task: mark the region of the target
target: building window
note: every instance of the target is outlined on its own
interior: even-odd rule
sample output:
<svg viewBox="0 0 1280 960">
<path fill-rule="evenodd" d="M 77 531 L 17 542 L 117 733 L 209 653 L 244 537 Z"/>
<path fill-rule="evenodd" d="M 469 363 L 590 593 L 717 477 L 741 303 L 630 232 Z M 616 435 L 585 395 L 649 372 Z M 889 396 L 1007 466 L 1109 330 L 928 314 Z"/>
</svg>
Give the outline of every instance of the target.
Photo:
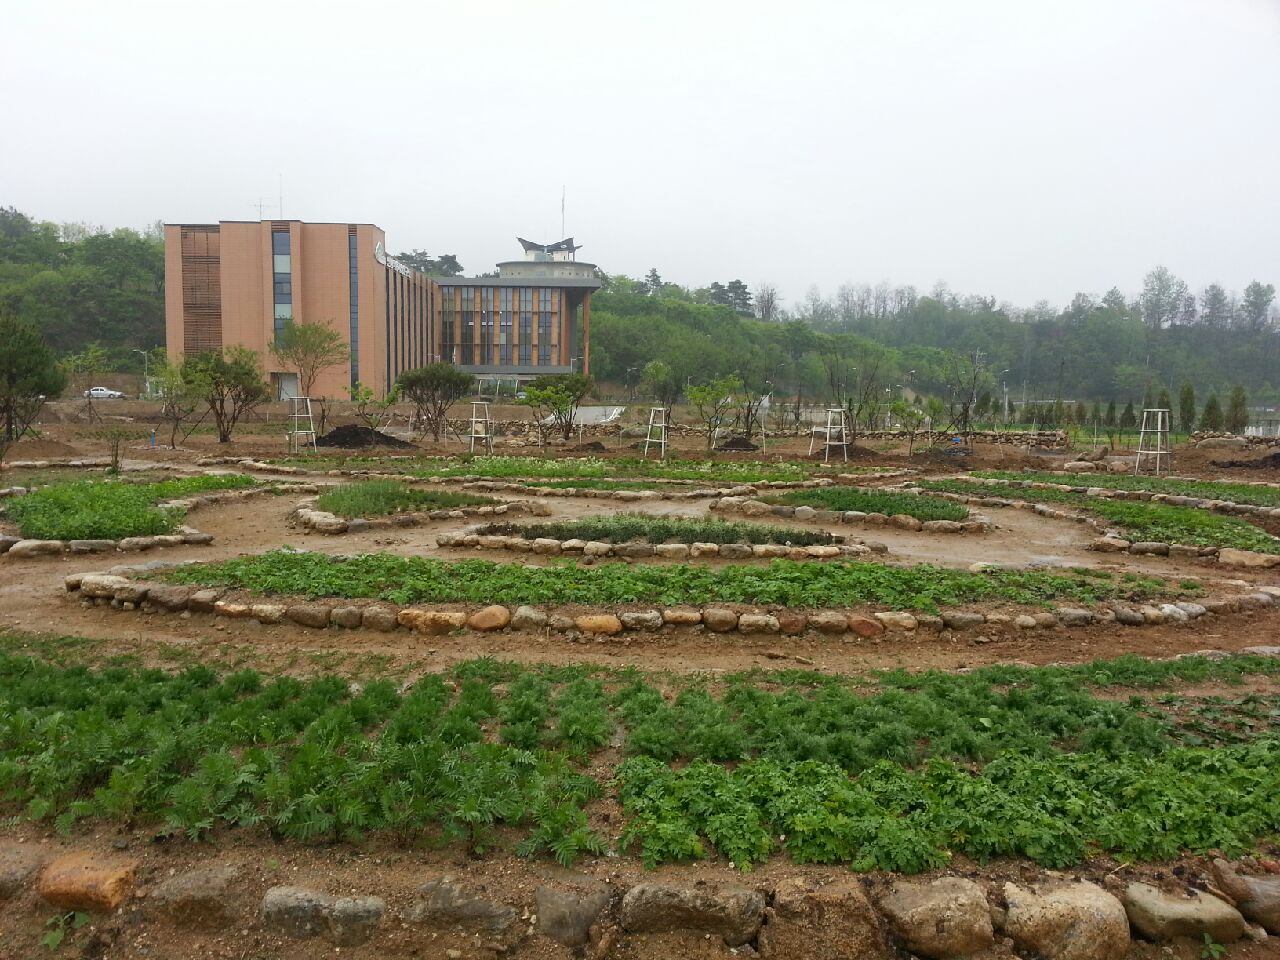
<svg viewBox="0 0 1280 960">
<path fill-rule="evenodd" d="M 493 287 L 482 287 L 481 292 L 481 327 L 480 336 L 481 342 L 479 358 L 479 363 L 483 365 L 491 364 L 493 360 L 494 328 L 493 299 Z"/>
<path fill-rule="evenodd" d="M 465 365 L 474 365 L 475 311 L 474 287 L 463 287 L 461 291 L 462 296 L 461 337 L 461 355 L 460 364 Z"/>
<path fill-rule="evenodd" d="M 532 365 L 532 288 L 520 288 L 519 361 L 521 366 L 528 366 Z"/>
<path fill-rule="evenodd" d="M 350 384 L 353 388 L 359 380 L 359 316 L 358 303 L 359 280 L 356 230 L 352 228 L 349 232 L 348 239 L 349 267 L 349 300 Z"/>
<path fill-rule="evenodd" d="M 510 366 L 512 362 L 512 347 L 513 343 L 512 330 L 513 326 L 512 291 L 510 287 L 503 287 L 500 292 L 500 332 L 499 336 L 500 354 L 499 363 L 504 366 Z"/>
<path fill-rule="evenodd" d="M 441 287 L 440 291 L 441 303 L 441 359 L 450 363 L 456 363 L 455 316 L 455 304 L 454 287 Z"/>
<path fill-rule="evenodd" d="M 548 289 L 539 289 L 538 294 L 539 305 L 538 322 L 538 366 L 544 366 L 552 364 L 554 309 L 552 290 Z"/>
<path fill-rule="evenodd" d="M 290 235 L 288 231 L 273 231 L 271 235 L 273 259 L 273 273 L 274 335 L 277 342 L 283 333 L 285 322 L 293 318 L 290 242 Z"/>
</svg>

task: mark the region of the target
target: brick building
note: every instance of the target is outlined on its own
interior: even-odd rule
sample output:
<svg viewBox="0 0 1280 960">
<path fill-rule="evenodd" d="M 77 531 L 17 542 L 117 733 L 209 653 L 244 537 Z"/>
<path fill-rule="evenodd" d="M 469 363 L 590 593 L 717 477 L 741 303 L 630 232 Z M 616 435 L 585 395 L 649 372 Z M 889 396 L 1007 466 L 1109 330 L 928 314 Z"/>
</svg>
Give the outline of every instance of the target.
<svg viewBox="0 0 1280 960">
<path fill-rule="evenodd" d="M 600 286 L 594 264 L 577 261 L 573 239 L 543 245 L 520 239 L 525 258 L 499 263 L 496 277 L 429 277 L 386 254 L 384 232 L 375 225 L 289 221 L 223 221 L 216 224 L 166 224 L 166 339 L 170 358 L 239 344 L 259 353 L 278 396 L 291 396 L 296 389 L 296 375 L 281 369 L 267 349 L 287 320 L 332 325 L 350 346 L 349 364 L 322 371 L 313 390 L 317 396 L 343 397 L 357 380 L 382 396 L 400 372 L 444 359 L 477 376 L 523 379 L 549 373 L 589 372 L 590 294 Z"/>
</svg>

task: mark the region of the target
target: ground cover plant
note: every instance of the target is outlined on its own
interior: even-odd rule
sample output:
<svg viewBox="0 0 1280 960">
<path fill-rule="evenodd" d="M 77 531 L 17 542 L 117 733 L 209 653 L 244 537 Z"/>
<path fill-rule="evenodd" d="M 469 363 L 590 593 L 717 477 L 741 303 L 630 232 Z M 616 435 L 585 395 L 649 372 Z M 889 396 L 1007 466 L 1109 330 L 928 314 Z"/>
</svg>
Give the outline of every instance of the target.
<svg viewBox="0 0 1280 960">
<path fill-rule="evenodd" d="M 123 665 L 96 669 L 0 654 L 0 811 L 71 830 L 79 820 L 159 824 L 160 831 L 200 841 L 239 827 L 301 842 L 354 842 L 376 830 L 420 842 L 461 842 L 476 854 L 506 842 L 498 828 L 516 828 L 518 854 L 571 861 L 616 847 L 636 852 L 648 865 L 718 854 L 745 868 L 783 850 L 794 860 L 909 872 L 941 866 L 956 852 L 981 860 L 1021 855 L 1049 867 L 1067 867 L 1102 850 L 1124 859 L 1162 859 L 1215 848 L 1236 856 L 1280 828 L 1280 744 L 1273 738 L 1272 695 L 1230 698 L 1256 726 L 1208 724 L 1192 746 L 1186 723 L 1181 683 L 1276 676 L 1277 661 L 1259 657 L 1190 658 L 1165 665 L 1130 658 L 1069 667 L 993 667 L 966 675 L 928 671 L 778 684 L 740 676 L 719 684 L 576 667 L 536 667 L 476 659 L 402 688 L 388 679 L 354 687 L 338 676 L 289 677 L 195 666 L 176 673 Z M 625 818 L 616 837 L 591 829 L 593 803 L 608 791 L 621 803 Z M 617 732 L 624 755 L 615 767 L 598 765 Z M 1130 685 L 1135 695 L 1118 698 L 1104 694 L 1113 681 Z"/>
<path fill-rule="evenodd" d="M 931 611 L 960 604 L 995 601 L 1040 606 L 1054 601 L 1088 603 L 1117 598 L 1136 600 L 1174 593 L 1180 589 L 1161 580 L 1089 570 L 1055 572 L 994 569 L 974 572 L 925 565 L 898 567 L 869 562 L 818 564 L 776 559 L 767 565 L 745 565 L 716 568 L 684 564 L 634 565 L 614 561 L 588 567 L 561 562 L 542 567 L 482 560 L 446 561 L 381 553 L 342 557 L 308 552 L 281 550 L 212 563 L 190 564 L 155 574 L 173 582 L 240 588 L 262 594 L 344 598 L 379 598 L 399 603 L 456 602 L 519 604 L 623 604 L 645 602 L 673 605 L 730 602 L 820 608 L 873 604 L 891 609 Z"/>
<path fill-rule="evenodd" d="M 806 478 L 811 470 L 800 464 L 741 461 L 648 460 L 637 458 L 600 459 L 596 458 L 560 458 L 479 456 L 472 458 L 440 458 L 434 462 L 423 460 L 413 473 L 422 477 L 445 477 L 478 476 L 497 479 L 510 478 L 547 478 L 551 479 L 592 478 L 616 479 L 632 477 L 713 482 L 744 483 L 763 481 L 798 481 Z"/>
<path fill-rule="evenodd" d="M 763 524 L 725 521 L 718 519 L 693 519 L 654 516 L 643 514 L 617 514 L 519 526 L 514 524 L 494 524 L 487 532 L 511 535 L 519 534 L 531 539 L 541 537 L 563 540 L 575 538 L 613 543 L 636 541 L 656 544 L 705 542 L 710 543 L 791 544 L 799 546 L 830 544 L 836 542 L 833 536 L 821 532 Z"/>
<path fill-rule="evenodd" d="M 1119 501 L 1089 497 L 1085 493 L 1050 489 L 1018 488 L 1007 495 L 1011 498 L 1034 502 L 1065 504 L 1113 523 L 1132 540 L 1207 546 L 1222 546 L 1267 553 L 1280 553 L 1280 540 L 1244 519 L 1220 515 L 1196 508 L 1141 501 Z M 932 491 L 984 496 L 993 495 L 990 488 L 962 480 L 920 481 L 921 488 Z"/>
<path fill-rule="evenodd" d="M 880 513 L 889 516 L 903 514 L 915 517 L 923 521 L 934 520 L 962 521 L 968 517 L 968 510 L 961 505 L 942 499 L 898 492 L 847 486 L 831 486 L 796 490 L 764 498 L 765 502 L 795 506 L 808 506 L 818 509 L 842 512 L 855 511 L 866 513 Z"/>
<path fill-rule="evenodd" d="M 397 513 L 446 509 L 470 506 L 491 505 L 497 502 L 493 498 L 463 493 L 411 487 L 400 481 L 385 479 L 373 479 L 345 484 L 325 490 L 317 499 L 317 508 L 347 518 L 382 516 Z"/>
<path fill-rule="evenodd" d="M 1238 503 L 1280 508 L 1280 489 L 1237 482 L 1183 479 L 1127 474 L 1089 474 L 1078 476 L 1065 476 L 1041 471 L 975 471 L 970 475 L 976 478 L 998 479 L 1019 482 L 1038 482 L 1131 491 L 1139 491 L 1214 500 L 1224 500 Z"/>
<path fill-rule="evenodd" d="M 184 510 L 158 506 L 162 501 L 222 490 L 247 488 L 255 485 L 255 479 L 240 475 L 208 475 L 178 478 L 140 484 L 117 480 L 80 480 L 49 485 L 4 502 L 4 514 L 18 526 L 22 537 L 57 540 L 86 539 L 108 539 L 168 533 L 175 529 L 184 517 Z"/>
</svg>

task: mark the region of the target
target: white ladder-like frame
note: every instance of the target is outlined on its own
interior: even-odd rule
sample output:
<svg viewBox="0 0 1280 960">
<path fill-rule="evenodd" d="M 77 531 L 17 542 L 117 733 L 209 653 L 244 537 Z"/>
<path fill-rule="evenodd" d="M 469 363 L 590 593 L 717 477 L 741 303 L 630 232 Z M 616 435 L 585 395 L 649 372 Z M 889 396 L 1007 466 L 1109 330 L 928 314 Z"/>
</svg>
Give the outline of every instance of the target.
<svg viewBox="0 0 1280 960">
<path fill-rule="evenodd" d="M 656 445 L 659 449 L 661 459 L 665 460 L 667 456 L 668 432 L 668 425 L 666 415 L 666 407 L 650 407 L 649 419 L 644 448 L 643 458 L 647 459 L 650 445 Z"/>
<path fill-rule="evenodd" d="M 1142 471 L 1144 458 L 1152 458 L 1154 462 L 1154 472 L 1157 477 L 1167 465 L 1166 460 L 1171 461 L 1172 453 L 1169 442 L 1170 410 L 1155 408 L 1143 409 L 1137 454 L 1135 460 L 1134 474 L 1138 475 Z"/>
<path fill-rule="evenodd" d="M 828 408 L 825 427 L 813 427 L 810 432 L 810 444 L 808 454 L 812 456 L 815 446 L 821 436 L 824 455 L 824 463 L 830 461 L 832 447 L 838 447 L 842 456 L 843 462 L 848 462 L 848 439 L 846 415 L 844 408 Z"/>
<path fill-rule="evenodd" d="M 474 401 L 470 403 L 472 408 L 468 438 L 469 444 L 469 451 L 474 453 L 477 441 L 491 454 L 493 453 L 493 422 L 490 414 L 489 403 L 485 401 Z"/>
<path fill-rule="evenodd" d="M 302 452 L 309 447 L 312 452 L 318 452 L 310 397 L 291 397 L 292 409 L 288 419 L 289 427 L 287 434 L 288 451 L 295 454 Z"/>
</svg>

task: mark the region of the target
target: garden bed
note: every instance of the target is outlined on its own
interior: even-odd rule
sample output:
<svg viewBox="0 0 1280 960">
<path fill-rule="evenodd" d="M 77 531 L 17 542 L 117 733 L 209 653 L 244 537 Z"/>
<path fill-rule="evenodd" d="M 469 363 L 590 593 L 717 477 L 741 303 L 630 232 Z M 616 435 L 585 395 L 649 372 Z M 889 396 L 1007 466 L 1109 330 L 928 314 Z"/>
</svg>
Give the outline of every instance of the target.
<svg viewBox="0 0 1280 960">
<path fill-rule="evenodd" d="M 979 534 L 988 532 L 993 524 L 985 517 L 971 516 L 967 510 L 936 498 L 921 497 L 899 491 L 889 494 L 881 494 L 876 490 L 876 497 L 866 500 L 849 497 L 832 498 L 827 502 L 844 503 L 859 503 L 897 510 L 914 509 L 927 517 L 946 512 L 967 518 L 963 520 L 943 519 L 923 519 L 911 513 L 903 512 L 888 514 L 874 511 L 821 509 L 804 504 L 797 506 L 779 502 L 780 497 L 725 496 L 711 502 L 708 509 L 715 512 L 741 514 L 751 518 L 771 516 L 799 521 L 835 524 L 857 524 L 867 526 L 892 526 L 904 530 L 943 534 Z M 802 491 L 797 493 L 824 493 L 830 490 L 848 490 L 852 488 L 826 488 L 822 490 Z M 918 499 L 933 502 L 917 506 L 910 501 Z M 940 503 L 954 509 L 946 511 L 936 507 Z"/>
<path fill-rule="evenodd" d="M 618 544 L 629 542 L 661 544 L 703 542 L 717 544 L 767 544 L 805 546 L 836 544 L 842 539 L 827 533 L 763 524 L 665 517 L 627 513 L 562 521 L 553 521 L 523 526 L 495 524 L 485 529 L 485 533 L 523 536 L 527 539 L 548 538 L 563 541 L 577 539 Z"/>
<path fill-rule="evenodd" d="M 347 519 L 376 517 L 402 513 L 427 513 L 434 511 L 495 505 L 499 502 L 492 498 L 473 494 L 412 487 L 401 481 L 375 479 L 350 483 L 324 489 L 316 499 L 315 508 Z"/>
</svg>

